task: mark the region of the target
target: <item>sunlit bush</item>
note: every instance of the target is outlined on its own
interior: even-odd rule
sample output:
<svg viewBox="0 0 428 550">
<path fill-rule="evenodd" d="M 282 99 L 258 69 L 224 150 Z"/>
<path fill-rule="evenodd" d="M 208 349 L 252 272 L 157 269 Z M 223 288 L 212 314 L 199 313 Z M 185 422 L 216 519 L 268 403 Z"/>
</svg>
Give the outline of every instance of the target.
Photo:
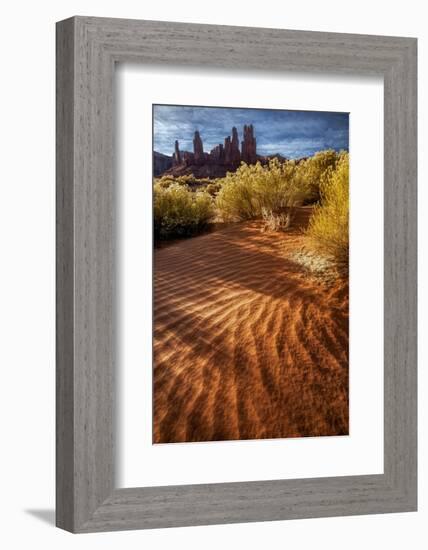
<svg viewBox="0 0 428 550">
<path fill-rule="evenodd" d="M 224 220 L 241 220 L 258 218 L 262 217 L 262 208 L 274 213 L 284 207 L 292 207 L 302 203 L 304 196 L 304 188 L 300 188 L 295 177 L 297 166 L 295 162 L 280 163 L 277 159 L 269 160 L 268 165 L 263 166 L 259 163 L 252 165 L 241 164 L 240 168 L 235 173 L 229 173 L 220 181 L 221 188 L 216 198 L 216 205 L 221 215 Z"/>
<path fill-rule="evenodd" d="M 258 218 L 262 217 L 264 209 L 274 215 L 281 211 L 284 207 L 293 208 L 300 205 L 318 203 L 321 197 L 321 183 L 329 171 L 334 170 L 342 154 L 331 150 L 317 152 L 314 156 L 298 161 L 291 160 L 279 163 L 278 159 L 271 159 L 268 164 L 263 166 L 259 163 L 250 166 L 243 163 L 236 172 L 227 174 L 225 178 L 218 180 L 221 184 L 221 189 L 216 196 L 216 205 L 224 220 L 240 220 Z"/>
<path fill-rule="evenodd" d="M 212 198 L 209 194 L 203 191 L 192 192 L 187 186 L 177 183 L 171 183 L 168 187 L 164 187 L 161 182 L 156 182 L 154 186 L 154 233 L 156 239 L 163 239 L 172 237 L 189 236 L 194 235 L 201 231 L 214 215 L 214 206 Z"/>
<path fill-rule="evenodd" d="M 157 184 L 164 188 L 166 188 L 175 183 L 183 186 L 187 186 L 191 188 L 198 188 L 206 186 L 210 184 L 216 180 L 211 180 L 207 178 L 195 178 L 192 174 L 188 175 L 175 176 L 170 174 L 168 174 L 157 178 L 155 178 L 155 184 Z"/>
<path fill-rule="evenodd" d="M 167 188 L 172 184 L 174 183 L 174 179 L 165 176 L 165 177 L 155 179 L 155 185 L 156 185 L 160 188 L 166 189 Z"/>
<path fill-rule="evenodd" d="M 218 180 L 214 180 L 214 182 L 212 182 L 207 185 L 205 190 L 213 197 L 217 195 L 221 188 L 221 185 Z"/>
<path fill-rule="evenodd" d="M 320 185 L 324 174 L 327 171 L 335 168 L 340 156 L 340 155 L 333 150 L 319 151 L 314 155 L 303 160 L 299 161 L 295 176 L 297 185 L 301 186 L 305 204 L 310 204 L 318 202 L 320 199 Z"/>
<path fill-rule="evenodd" d="M 331 165 L 322 177 L 320 185 L 320 203 L 315 208 L 306 233 L 310 238 L 314 247 L 321 252 L 334 257 L 337 262 L 345 267 L 348 263 L 349 247 L 349 155 L 345 153 L 340 153 L 335 170 Z"/>
</svg>

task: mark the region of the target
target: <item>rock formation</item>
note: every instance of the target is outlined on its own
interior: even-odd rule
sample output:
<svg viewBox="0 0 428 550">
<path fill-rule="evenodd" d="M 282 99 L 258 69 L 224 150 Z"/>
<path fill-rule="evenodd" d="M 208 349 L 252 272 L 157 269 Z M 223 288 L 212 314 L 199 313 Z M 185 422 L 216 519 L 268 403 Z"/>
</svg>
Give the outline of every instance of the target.
<svg viewBox="0 0 428 550">
<path fill-rule="evenodd" d="M 204 164 L 205 160 L 205 157 L 203 149 L 203 145 L 202 140 L 200 136 L 199 131 L 195 131 L 193 142 L 194 150 L 194 160 L 196 165 L 200 165 Z"/>
<path fill-rule="evenodd" d="M 241 156 L 239 146 L 239 140 L 238 133 L 236 127 L 233 127 L 232 130 L 231 151 L 231 164 L 235 164 L 239 166 L 241 160 Z"/>
<path fill-rule="evenodd" d="M 242 146 L 241 157 L 242 161 L 248 164 L 255 164 L 257 161 L 256 144 L 256 140 L 254 137 L 253 128 L 252 124 L 248 126 L 246 124 L 244 127 Z"/>
<path fill-rule="evenodd" d="M 225 149 L 223 145 L 224 144 L 220 144 L 216 146 L 211 150 L 211 151 L 208 158 L 208 162 L 212 164 L 216 164 L 223 165 L 225 162 Z"/>
<path fill-rule="evenodd" d="M 187 151 L 185 151 L 183 157 L 185 166 L 191 166 L 195 165 L 194 153 Z"/>
<path fill-rule="evenodd" d="M 224 145 L 224 160 L 225 164 L 231 164 L 231 140 L 230 136 L 229 136 L 225 138 Z"/>
<path fill-rule="evenodd" d="M 179 143 L 177 139 L 175 142 L 175 149 L 172 158 L 173 166 L 177 166 L 181 165 L 182 162 L 181 153 L 179 149 Z"/>
<path fill-rule="evenodd" d="M 173 166 L 173 159 L 169 156 L 163 154 L 155 151 L 153 153 L 153 175 L 156 177 L 162 174 L 168 170 Z"/>
<path fill-rule="evenodd" d="M 253 125 L 244 125 L 243 138 L 240 151 L 238 131 L 234 126 L 231 135 L 224 138 L 224 144 L 220 143 L 211 149 L 210 153 L 204 153 L 203 144 L 199 131 L 195 131 L 193 141 L 193 152 L 187 151 L 180 151 L 179 143 L 176 139 L 174 151 L 172 157 L 172 167 L 166 170 L 166 173 L 176 176 L 192 174 L 196 177 L 207 178 L 223 177 L 228 171 L 233 172 L 240 166 L 241 160 L 249 164 L 254 164 L 262 158 L 257 156 Z"/>
</svg>

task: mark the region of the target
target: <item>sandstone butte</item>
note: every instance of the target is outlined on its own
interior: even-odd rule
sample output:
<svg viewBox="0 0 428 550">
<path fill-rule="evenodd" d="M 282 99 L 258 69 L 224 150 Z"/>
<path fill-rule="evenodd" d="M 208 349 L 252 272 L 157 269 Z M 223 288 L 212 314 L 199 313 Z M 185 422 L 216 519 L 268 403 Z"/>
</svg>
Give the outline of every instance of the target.
<svg viewBox="0 0 428 550">
<path fill-rule="evenodd" d="M 243 127 L 243 139 L 240 146 L 237 128 L 233 126 L 231 136 L 225 137 L 224 142 L 217 145 L 208 152 L 204 152 L 203 142 L 199 131 L 195 130 L 193 141 L 193 152 L 187 151 L 181 151 L 178 140 L 175 141 L 174 150 L 172 157 L 154 151 L 154 176 L 164 175 L 181 176 L 191 174 L 197 178 L 211 178 L 224 177 L 226 173 L 235 171 L 240 165 L 241 161 L 251 165 L 259 161 L 264 163 L 271 157 L 264 157 L 257 154 L 257 146 L 254 134 L 254 128 L 251 124 Z M 280 155 L 271 155 L 284 160 Z"/>
</svg>

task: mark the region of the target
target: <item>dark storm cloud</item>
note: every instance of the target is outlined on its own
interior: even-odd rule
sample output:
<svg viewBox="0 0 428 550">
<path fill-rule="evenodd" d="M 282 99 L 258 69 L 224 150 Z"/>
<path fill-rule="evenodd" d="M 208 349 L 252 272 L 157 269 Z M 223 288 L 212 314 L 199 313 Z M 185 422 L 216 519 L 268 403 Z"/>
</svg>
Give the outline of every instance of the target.
<svg viewBox="0 0 428 550">
<path fill-rule="evenodd" d="M 318 151 L 328 149 L 347 150 L 349 146 L 349 117 L 347 113 L 248 109 L 154 105 L 154 150 L 171 155 L 175 140 L 179 141 L 181 150 L 193 150 L 193 135 L 195 130 L 199 130 L 204 144 L 204 150 L 208 151 L 219 143 L 223 143 L 225 137 L 231 134 L 231 127 L 236 126 L 241 141 L 243 124 L 253 124 L 257 141 L 257 153 L 264 155 L 278 153 L 290 158 L 296 158 L 311 155 Z"/>
</svg>

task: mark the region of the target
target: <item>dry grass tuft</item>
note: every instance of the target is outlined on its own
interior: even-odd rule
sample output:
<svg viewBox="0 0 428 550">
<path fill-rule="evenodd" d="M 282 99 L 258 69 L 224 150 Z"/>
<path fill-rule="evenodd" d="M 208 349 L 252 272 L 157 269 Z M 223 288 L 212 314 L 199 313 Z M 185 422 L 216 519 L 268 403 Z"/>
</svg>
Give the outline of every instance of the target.
<svg viewBox="0 0 428 550">
<path fill-rule="evenodd" d="M 279 211 L 275 212 L 262 206 L 262 215 L 264 223 L 262 227 L 262 231 L 270 231 L 274 232 L 279 231 L 286 231 L 289 227 L 291 223 L 292 219 L 292 214 L 291 209 L 284 209 L 283 211 Z"/>
</svg>

